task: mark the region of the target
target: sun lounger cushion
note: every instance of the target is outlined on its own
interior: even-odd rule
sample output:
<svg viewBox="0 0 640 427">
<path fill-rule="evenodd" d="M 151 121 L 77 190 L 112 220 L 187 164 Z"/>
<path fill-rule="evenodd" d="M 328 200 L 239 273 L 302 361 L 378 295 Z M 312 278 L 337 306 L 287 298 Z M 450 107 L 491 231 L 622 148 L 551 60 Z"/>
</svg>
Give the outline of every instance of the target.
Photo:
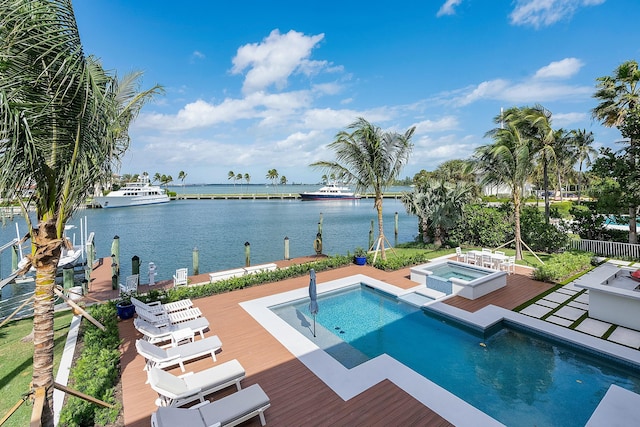
<svg viewBox="0 0 640 427">
<path fill-rule="evenodd" d="M 224 426 L 234 426 L 257 415 L 260 416 L 261 424 L 265 426 L 264 412 L 270 405 L 269 398 L 258 384 L 254 384 L 233 394 L 211 403 L 206 403 L 190 409 L 160 407 L 152 416 L 152 427 L 167 427 L 184 426 L 195 427 L 219 425 Z"/>
<path fill-rule="evenodd" d="M 136 348 L 139 353 L 148 360 L 145 369 L 149 369 L 155 366 L 161 368 L 174 365 L 179 364 L 184 373 L 184 362 L 193 359 L 203 356 L 210 353 L 214 361 L 216 361 L 215 352 L 220 349 L 222 345 L 220 339 L 216 336 L 212 336 L 207 338 L 174 347 L 164 349 L 157 346 L 144 340 L 136 340 Z"/>
<path fill-rule="evenodd" d="M 249 414 L 257 415 L 258 411 L 266 409 L 270 404 L 269 398 L 258 384 L 254 384 L 242 390 L 224 398 L 198 408 L 206 425 L 210 425 L 220 421 L 222 426 L 233 425 L 234 421 L 242 419 Z"/>
<path fill-rule="evenodd" d="M 154 343 L 171 340 L 171 334 L 182 329 L 189 328 L 195 333 L 199 333 L 202 339 L 204 336 L 203 331 L 209 327 L 208 319 L 201 317 L 174 325 L 168 325 L 163 327 L 159 327 L 146 321 L 141 317 L 134 319 L 134 325 L 138 331 L 144 335 L 146 340 L 152 343 Z"/>
<path fill-rule="evenodd" d="M 195 373 L 178 377 L 170 373 L 157 368 L 152 368 L 149 372 L 149 382 L 152 387 L 161 396 L 157 403 L 163 406 L 181 406 L 192 401 L 198 399 L 204 402 L 204 396 L 232 385 L 235 384 L 239 391 L 241 388 L 240 382 L 245 376 L 245 370 L 239 362 L 235 359 L 217 366 Z"/>
</svg>

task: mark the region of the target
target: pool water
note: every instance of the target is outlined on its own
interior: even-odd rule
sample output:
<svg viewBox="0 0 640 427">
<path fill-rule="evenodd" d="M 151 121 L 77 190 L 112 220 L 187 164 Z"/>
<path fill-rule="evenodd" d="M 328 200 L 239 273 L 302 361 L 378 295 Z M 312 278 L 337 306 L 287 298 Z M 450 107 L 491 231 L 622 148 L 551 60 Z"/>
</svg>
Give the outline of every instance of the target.
<svg viewBox="0 0 640 427">
<path fill-rule="evenodd" d="M 468 281 L 471 281 L 481 277 L 487 276 L 489 273 L 485 271 L 480 270 L 457 265 L 454 265 L 447 263 L 434 267 L 431 269 L 428 268 L 434 275 L 445 279 L 456 278 Z"/>
<path fill-rule="evenodd" d="M 609 362 L 586 353 L 580 353 L 537 337 L 533 334 L 504 327 L 487 336 L 451 322 L 430 316 L 425 312 L 363 285 L 320 296 L 316 327 L 366 356 L 362 361 L 386 353 L 447 390 L 508 426 L 583 426 L 612 383 L 638 393 L 640 389 L 640 372 L 630 367 L 619 367 Z M 299 321 L 301 313 L 309 316 L 307 299 L 288 304 L 289 309 L 296 309 Z M 352 367 L 353 361 L 348 354 L 345 366 Z M 285 306 L 271 309 L 278 314 Z M 332 354 L 339 362 L 341 356 Z M 313 340 L 313 335 L 304 334 Z"/>
</svg>

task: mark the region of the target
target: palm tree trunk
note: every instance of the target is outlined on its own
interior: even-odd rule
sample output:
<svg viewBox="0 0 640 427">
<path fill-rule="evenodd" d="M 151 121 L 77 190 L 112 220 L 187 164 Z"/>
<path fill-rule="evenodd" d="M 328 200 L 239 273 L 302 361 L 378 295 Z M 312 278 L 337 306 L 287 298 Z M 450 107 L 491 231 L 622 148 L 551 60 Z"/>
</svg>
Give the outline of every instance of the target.
<svg viewBox="0 0 640 427">
<path fill-rule="evenodd" d="M 379 231 L 379 244 L 381 251 L 381 259 L 386 261 L 385 241 L 383 225 L 383 199 L 381 193 L 376 193 L 375 206 L 377 211 Z"/>
<path fill-rule="evenodd" d="M 629 205 L 629 244 L 637 244 L 637 226 L 636 222 L 637 210 L 637 206 L 633 205 Z M 629 162 L 631 166 L 631 170 L 635 170 L 636 162 L 635 156 L 636 154 L 636 150 L 635 148 L 636 142 L 632 137 L 630 140 L 629 158 Z"/>
<path fill-rule="evenodd" d="M 53 426 L 53 386 L 54 378 L 53 374 L 54 326 L 54 296 L 55 276 L 61 249 L 61 241 L 57 239 L 55 221 L 41 222 L 35 234 L 35 244 L 36 248 L 35 259 L 36 272 L 34 310 L 34 347 L 32 387 L 46 387 L 46 398 L 41 421 L 41 426 Z"/>
<path fill-rule="evenodd" d="M 580 205 L 581 201 L 581 191 L 582 171 L 582 160 L 579 165 L 578 184 L 577 195 L 578 193 L 577 204 Z"/>
<path fill-rule="evenodd" d="M 516 254 L 516 260 L 522 260 L 522 242 L 520 222 L 520 203 L 521 205 L 520 195 L 516 192 L 514 192 L 513 195 L 514 207 L 515 230 L 514 233 L 515 244 Z"/>
<path fill-rule="evenodd" d="M 550 208 L 548 190 L 549 185 L 548 178 L 548 165 L 546 155 L 543 160 L 543 185 L 544 189 L 545 211 L 545 217 L 546 223 L 549 223 L 550 215 Z"/>
</svg>

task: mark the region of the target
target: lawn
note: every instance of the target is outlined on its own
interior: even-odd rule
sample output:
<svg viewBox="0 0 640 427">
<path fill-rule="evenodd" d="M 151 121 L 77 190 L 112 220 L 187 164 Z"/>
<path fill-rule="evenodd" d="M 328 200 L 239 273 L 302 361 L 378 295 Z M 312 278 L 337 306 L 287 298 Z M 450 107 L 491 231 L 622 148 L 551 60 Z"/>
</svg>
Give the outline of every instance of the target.
<svg viewBox="0 0 640 427">
<path fill-rule="evenodd" d="M 28 319 L 13 321 L 0 328 L 0 391 L 0 417 L 4 416 L 21 398 L 24 393 L 28 392 L 32 376 L 33 341 L 24 343 L 20 340 L 31 332 L 33 320 Z M 54 328 L 54 373 L 57 372 L 69 328 L 73 315 L 70 309 L 55 313 Z M 32 406 L 26 401 L 9 419 L 3 426 L 28 426 L 31 416 Z"/>
</svg>

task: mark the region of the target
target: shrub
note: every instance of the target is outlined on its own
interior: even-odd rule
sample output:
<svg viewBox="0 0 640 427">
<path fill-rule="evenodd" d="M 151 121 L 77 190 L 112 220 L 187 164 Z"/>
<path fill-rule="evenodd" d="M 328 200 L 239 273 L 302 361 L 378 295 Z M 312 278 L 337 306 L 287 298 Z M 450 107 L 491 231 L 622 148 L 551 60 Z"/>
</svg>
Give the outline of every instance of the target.
<svg viewBox="0 0 640 427">
<path fill-rule="evenodd" d="M 119 365 L 120 353 L 118 349 L 120 342 L 118 332 L 116 310 L 113 302 L 88 307 L 88 312 L 105 327 L 105 332 L 92 325 L 84 323 L 82 328 L 83 346 L 82 353 L 70 371 L 70 387 L 99 399 L 117 405 L 113 409 L 105 408 L 76 397 L 69 396 L 60 416 L 60 425 L 71 426 L 84 426 L 105 425 L 114 422 L 121 408 L 120 404 L 115 401 L 114 388 L 119 378 Z"/>
<path fill-rule="evenodd" d="M 449 238 L 453 246 L 458 246 L 464 244 L 481 247 L 496 247 L 513 238 L 513 226 L 508 212 L 501 208 L 491 207 L 480 205 L 466 205 L 463 209 L 463 218 L 455 228 L 450 233 Z"/>
<path fill-rule="evenodd" d="M 546 223 L 544 216 L 541 211 L 534 207 L 527 206 L 523 208 L 521 216 L 521 233 L 524 241 L 532 250 L 537 252 L 554 253 L 563 249 L 567 246 L 568 240 L 568 236 L 562 225 L 559 227 Z"/>
<path fill-rule="evenodd" d="M 593 254 L 584 252 L 572 251 L 555 255 L 545 264 L 535 269 L 533 275 L 534 279 L 546 282 L 557 282 L 577 274 L 590 268 Z"/>
</svg>

